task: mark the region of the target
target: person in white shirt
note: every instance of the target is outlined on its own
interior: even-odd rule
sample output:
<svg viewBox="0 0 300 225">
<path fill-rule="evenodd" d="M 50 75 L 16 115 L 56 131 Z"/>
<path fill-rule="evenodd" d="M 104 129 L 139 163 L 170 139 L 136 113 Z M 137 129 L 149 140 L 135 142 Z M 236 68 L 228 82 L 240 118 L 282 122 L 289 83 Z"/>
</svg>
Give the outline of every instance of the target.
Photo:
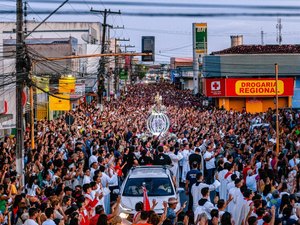
<svg viewBox="0 0 300 225">
<path fill-rule="evenodd" d="M 243 185 L 243 180 L 238 178 L 235 181 L 235 187 L 231 189 L 230 188 L 229 195 L 231 195 L 233 197 L 233 201 L 229 204 L 228 208 L 228 212 L 230 212 L 234 221 L 235 221 L 235 224 L 241 224 L 240 218 L 242 211 L 242 206 L 244 199 L 243 194 L 242 194 L 240 189 Z"/>
<path fill-rule="evenodd" d="M 92 154 L 89 158 L 89 166 L 93 166 L 91 165 L 95 162 L 98 163 L 98 151 L 97 150 L 93 150 Z"/>
<path fill-rule="evenodd" d="M 225 200 L 227 196 L 227 184 L 228 182 L 226 178 L 225 180 L 225 176 L 228 172 L 231 167 L 232 167 L 231 164 L 227 162 L 227 163 L 224 164 L 224 169 L 222 170 L 218 173 L 218 177 L 220 182 L 219 193 L 220 199 L 224 199 Z"/>
<path fill-rule="evenodd" d="M 186 181 L 186 176 L 188 172 L 189 171 L 190 171 L 189 161 L 188 160 L 190 155 L 190 151 L 189 146 L 190 145 L 186 144 L 185 143 L 183 151 L 181 152 L 182 156 L 183 156 L 181 162 L 182 160 L 182 175 L 181 180 L 184 184 Z"/>
<path fill-rule="evenodd" d="M 27 219 L 24 223 L 24 225 L 39 225 L 40 223 L 40 213 L 39 213 L 37 208 L 30 208 L 28 214 L 29 212 L 29 219 Z"/>
<path fill-rule="evenodd" d="M 93 183 L 92 181 L 91 184 L 92 189 L 91 194 L 92 198 L 95 198 L 95 194 L 98 193 L 100 197 L 99 196 L 99 201 L 97 205 L 102 205 L 104 208 L 105 211 L 104 196 L 103 198 L 104 194 L 104 188 L 102 186 L 101 182 L 101 178 L 99 174 L 97 175 L 95 175 L 93 179 L 94 179 L 94 181 Z M 95 181 L 96 185 L 94 185 L 94 184 Z"/>
<path fill-rule="evenodd" d="M 235 179 L 236 179 L 238 178 L 236 174 L 232 174 L 231 176 L 227 178 L 228 182 L 227 186 L 226 190 L 227 188 L 227 193 L 226 197 L 230 196 L 229 195 L 230 190 L 235 187 Z"/>
<path fill-rule="evenodd" d="M 108 189 L 110 182 L 111 184 L 111 179 L 105 172 L 100 172 L 99 175 L 101 179 L 101 183 L 104 190 L 103 195 L 104 193 L 104 203 L 105 213 L 108 214 L 110 213 L 110 192 L 109 187 Z M 99 170 L 101 171 L 101 169 Z"/>
<path fill-rule="evenodd" d="M 252 212 L 250 212 L 251 210 L 251 206 L 254 207 L 254 203 L 253 203 L 252 199 L 254 195 L 254 194 L 251 189 L 246 189 L 243 193 L 244 199 L 242 205 L 242 210 L 240 218 L 239 222 L 240 221 L 242 221 L 242 224 L 244 224 L 246 223 L 246 219 L 249 213 L 251 213 L 250 216 L 254 216 L 256 215 Z"/>
<path fill-rule="evenodd" d="M 215 182 L 213 184 L 209 185 L 203 182 L 203 175 L 200 171 L 200 173 L 196 175 L 197 182 L 196 183 L 192 185 L 191 192 L 191 193 L 193 197 L 193 211 L 195 211 L 198 205 L 198 201 L 203 198 L 202 193 L 201 195 L 201 190 L 206 187 L 210 188 L 209 189 L 209 191 L 213 191 L 217 188 L 219 187 L 220 183 L 218 180 L 215 180 Z M 211 200 L 209 199 L 208 199 L 209 201 Z"/>
<path fill-rule="evenodd" d="M 211 184 L 213 183 L 213 179 L 215 170 L 215 157 L 219 154 L 213 152 L 213 148 L 212 147 L 213 143 L 208 143 L 207 150 L 203 157 L 206 162 L 206 167 L 207 173 L 205 174 L 206 182 L 206 183 Z"/>
<path fill-rule="evenodd" d="M 194 213 L 195 214 L 194 218 L 195 220 L 195 224 L 198 220 L 198 218 L 200 214 L 205 213 L 207 215 L 208 219 L 211 219 L 211 215 L 210 214 L 211 210 L 215 208 L 213 204 L 208 200 L 209 198 L 209 187 L 204 187 L 203 189 L 202 187 L 201 193 L 203 197 L 199 200 L 198 205 Z"/>
<path fill-rule="evenodd" d="M 86 169 L 85 170 L 84 175 L 82 183 L 82 185 L 87 184 L 88 184 L 92 181 L 90 175 L 90 169 L 88 168 Z"/>
<path fill-rule="evenodd" d="M 41 224 L 43 225 L 56 225 L 54 221 L 53 222 L 54 216 L 54 209 L 52 208 L 46 208 L 45 210 L 45 214 L 47 218 L 48 219 Z"/>
<path fill-rule="evenodd" d="M 253 169 L 252 171 L 251 169 L 247 171 L 246 184 L 247 188 L 254 192 L 258 191 L 257 190 L 257 180 L 258 174 L 253 174 Z"/>
<path fill-rule="evenodd" d="M 298 165 L 300 161 L 299 156 L 299 154 L 297 153 L 295 153 L 293 158 L 289 160 L 289 166 L 293 168 L 294 167 Z"/>
<path fill-rule="evenodd" d="M 98 162 L 94 162 L 91 164 L 90 175 L 91 180 L 92 180 L 95 174 L 95 171 L 98 170 Z"/>
<path fill-rule="evenodd" d="M 172 163 L 173 166 L 170 169 L 173 174 L 173 178 L 174 176 L 176 180 L 176 184 L 178 188 L 179 186 L 179 165 L 178 163 L 183 157 L 181 153 L 181 152 L 180 150 L 176 156 L 175 152 L 175 148 L 172 146 L 171 145 L 170 150 L 168 154 L 171 159 Z"/>
</svg>

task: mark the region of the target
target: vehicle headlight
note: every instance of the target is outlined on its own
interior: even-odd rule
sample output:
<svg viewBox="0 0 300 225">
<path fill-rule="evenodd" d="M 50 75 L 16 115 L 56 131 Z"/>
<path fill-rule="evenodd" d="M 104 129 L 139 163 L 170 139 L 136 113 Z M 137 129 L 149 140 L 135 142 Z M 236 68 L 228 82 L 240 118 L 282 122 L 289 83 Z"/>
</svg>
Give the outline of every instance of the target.
<svg viewBox="0 0 300 225">
<path fill-rule="evenodd" d="M 119 216 L 123 219 L 127 219 L 129 215 L 130 214 L 124 213 L 120 213 L 120 215 Z"/>
</svg>

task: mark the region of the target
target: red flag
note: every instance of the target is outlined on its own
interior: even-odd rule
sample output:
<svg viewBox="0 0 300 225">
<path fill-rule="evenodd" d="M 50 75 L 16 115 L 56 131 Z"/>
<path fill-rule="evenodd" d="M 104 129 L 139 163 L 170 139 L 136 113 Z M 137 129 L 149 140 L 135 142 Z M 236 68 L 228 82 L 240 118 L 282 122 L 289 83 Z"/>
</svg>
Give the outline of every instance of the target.
<svg viewBox="0 0 300 225">
<path fill-rule="evenodd" d="M 143 186 L 143 203 L 144 211 L 150 211 L 150 204 L 149 199 L 147 194 L 147 190 L 146 187 Z"/>
</svg>

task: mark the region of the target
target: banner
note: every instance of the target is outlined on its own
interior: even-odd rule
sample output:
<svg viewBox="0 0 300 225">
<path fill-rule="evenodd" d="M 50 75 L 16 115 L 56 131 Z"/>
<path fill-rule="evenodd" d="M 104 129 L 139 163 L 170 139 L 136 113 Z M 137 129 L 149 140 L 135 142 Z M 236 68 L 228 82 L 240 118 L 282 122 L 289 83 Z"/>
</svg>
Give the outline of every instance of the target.
<svg viewBox="0 0 300 225">
<path fill-rule="evenodd" d="M 54 96 L 49 96 L 49 110 L 54 111 L 69 111 L 71 108 L 70 100 L 67 99 L 71 97 L 69 95 L 59 94 L 58 94 Z"/>
<path fill-rule="evenodd" d="M 205 93 L 207 97 L 220 97 L 225 96 L 225 79 L 205 79 L 204 86 L 204 93 Z"/>
<path fill-rule="evenodd" d="M 49 78 L 43 77 L 39 77 L 35 76 L 34 75 L 33 80 L 40 89 L 37 88 L 36 91 L 37 94 L 46 93 L 44 92 L 49 92 Z M 43 90 L 40 90 L 41 89 Z"/>
<path fill-rule="evenodd" d="M 152 53 L 152 55 L 146 56 L 142 56 L 142 61 L 147 61 L 145 62 L 151 61 L 155 61 L 155 37 L 153 36 L 142 36 L 142 53 Z"/>
<path fill-rule="evenodd" d="M 84 96 L 85 92 L 85 87 L 86 87 L 85 83 L 76 83 L 75 88 L 75 92 L 71 94 L 70 93 L 70 98 L 79 98 L 83 96 Z"/>
<path fill-rule="evenodd" d="M 206 78 L 204 84 L 204 92 L 207 97 L 274 97 L 276 94 L 276 80 L 272 78 L 248 78 L 250 79 L 244 78 Z M 294 96 L 294 78 L 278 78 L 278 96 Z"/>
<path fill-rule="evenodd" d="M 243 97 L 241 96 L 252 97 L 262 97 L 266 96 L 273 97 L 276 95 L 276 80 L 271 78 L 251 79 L 245 79 L 228 78 L 226 81 L 226 96 L 238 96 Z M 294 92 L 294 78 L 279 78 L 277 88 L 278 86 L 278 96 L 293 96 Z"/>
<path fill-rule="evenodd" d="M 60 79 L 59 80 L 59 93 L 63 94 L 67 94 L 74 93 L 75 91 L 76 78 L 74 77 L 65 77 Z"/>
<path fill-rule="evenodd" d="M 143 186 L 142 189 L 143 187 L 143 210 L 146 211 L 150 211 L 150 202 L 148 196 L 146 187 Z"/>
<path fill-rule="evenodd" d="M 198 54 L 206 54 L 207 52 L 207 23 L 193 23 L 193 36 L 194 44 L 193 42 L 194 47 L 194 51 Z"/>
</svg>

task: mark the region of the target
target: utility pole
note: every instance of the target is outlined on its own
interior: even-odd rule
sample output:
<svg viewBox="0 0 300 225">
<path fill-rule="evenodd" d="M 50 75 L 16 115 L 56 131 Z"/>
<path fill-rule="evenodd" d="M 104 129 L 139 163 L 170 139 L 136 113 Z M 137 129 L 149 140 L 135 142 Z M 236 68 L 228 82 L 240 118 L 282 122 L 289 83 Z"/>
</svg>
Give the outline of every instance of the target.
<svg viewBox="0 0 300 225">
<path fill-rule="evenodd" d="M 261 45 L 264 45 L 264 32 L 265 31 L 261 30 Z"/>
<path fill-rule="evenodd" d="M 110 101 L 110 97 L 111 89 L 110 91 L 111 85 L 111 78 L 112 72 L 111 67 L 107 73 L 106 72 L 107 86 L 107 97 L 106 99 L 109 103 Z M 112 26 L 107 24 L 108 30 L 107 40 L 106 44 L 108 52 L 110 52 L 111 43 L 110 38 L 110 29 L 114 27 Z"/>
<path fill-rule="evenodd" d="M 282 42 L 282 29 L 281 18 L 278 18 L 277 22 L 278 22 L 276 26 L 277 30 L 277 42 L 280 46 Z"/>
<path fill-rule="evenodd" d="M 277 156 L 279 153 L 279 149 L 280 151 L 279 146 L 279 113 L 278 106 L 279 108 L 278 104 L 279 100 L 278 99 L 278 65 L 276 62 L 275 67 L 275 74 L 276 86 L 275 91 L 276 89 L 276 152 Z"/>
<path fill-rule="evenodd" d="M 119 88 L 120 87 L 119 80 L 119 57 L 117 56 L 115 56 L 115 70 L 114 83 L 115 95 L 115 99 L 117 99 L 120 93 Z M 122 38 L 115 38 L 115 54 L 117 53 L 117 49 L 118 45 L 117 42 L 120 41 L 130 41 L 130 39 Z"/>
<path fill-rule="evenodd" d="M 25 185 L 24 180 L 24 176 L 23 172 L 24 168 L 24 155 L 23 148 L 24 144 L 23 131 L 23 112 L 22 97 L 25 73 L 24 66 L 25 62 L 24 61 L 25 52 L 24 45 L 23 20 L 23 0 L 16 0 L 16 20 L 17 18 L 16 25 L 16 170 L 21 179 L 20 178 L 21 185 Z"/>
<path fill-rule="evenodd" d="M 128 76 L 129 84 L 131 84 L 131 61 L 132 57 L 130 56 L 129 55 L 130 59 L 130 64 L 128 70 Z M 126 50 L 129 48 L 133 48 L 136 46 L 132 45 L 119 45 L 119 47 L 124 47 L 125 49 L 125 53 L 129 52 Z M 127 81 L 125 81 L 125 86 L 127 89 L 126 85 Z"/>
<path fill-rule="evenodd" d="M 101 112 L 103 109 L 103 96 L 104 84 L 105 76 L 104 78 L 105 70 L 105 57 L 102 56 L 100 59 L 99 63 L 98 74 L 98 107 L 99 105 Z M 92 9 L 89 11 L 102 14 L 104 19 L 103 20 L 102 28 L 103 27 L 102 35 L 102 39 L 101 54 L 105 53 L 105 45 L 106 27 L 108 26 L 107 21 L 107 16 L 111 14 L 121 14 L 121 12 L 120 11 L 116 12 L 105 9 L 104 11 L 100 10 L 94 10 Z"/>
<path fill-rule="evenodd" d="M 110 94 L 111 90 L 110 92 L 111 81 L 110 83 L 112 74 L 112 68 L 110 68 L 107 74 L 107 101 L 110 102 Z"/>
</svg>

